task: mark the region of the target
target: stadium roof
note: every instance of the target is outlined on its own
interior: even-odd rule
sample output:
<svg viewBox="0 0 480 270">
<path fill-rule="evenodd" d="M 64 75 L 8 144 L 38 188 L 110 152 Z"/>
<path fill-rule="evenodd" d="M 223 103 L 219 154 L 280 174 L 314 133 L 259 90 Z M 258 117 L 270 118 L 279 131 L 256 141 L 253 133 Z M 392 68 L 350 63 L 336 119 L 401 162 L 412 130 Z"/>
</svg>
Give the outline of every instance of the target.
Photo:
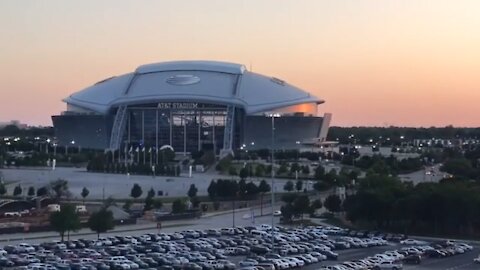
<svg viewBox="0 0 480 270">
<path fill-rule="evenodd" d="M 71 95 L 63 100 L 68 104 L 99 113 L 106 113 L 113 107 L 125 104 L 131 105 L 158 102 L 201 102 L 217 104 L 234 104 L 244 108 L 247 114 L 263 112 L 283 107 L 306 103 L 323 103 L 324 101 L 310 94 L 279 79 L 247 71 L 244 65 L 224 62 L 206 61 L 176 61 L 143 65 L 137 68 L 134 72 L 106 79 Z"/>
</svg>

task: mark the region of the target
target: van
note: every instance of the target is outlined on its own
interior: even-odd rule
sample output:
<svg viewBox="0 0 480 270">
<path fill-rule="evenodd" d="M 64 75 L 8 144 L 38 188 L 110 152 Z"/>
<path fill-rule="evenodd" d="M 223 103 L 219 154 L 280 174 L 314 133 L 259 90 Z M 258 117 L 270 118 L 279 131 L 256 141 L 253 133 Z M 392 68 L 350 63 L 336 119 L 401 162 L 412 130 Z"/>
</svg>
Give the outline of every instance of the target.
<svg viewBox="0 0 480 270">
<path fill-rule="evenodd" d="M 75 209 L 76 213 L 80 213 L 83 214 L 87 213 L 86 206 L 84 205 L 76 205 Z"/>
<path fill-rule="evenodd" d="M 59 212 L 61 209 L 60 205 L 58 204 L 50 204 L 47 206 L 48 212 Z"/>
</svg>

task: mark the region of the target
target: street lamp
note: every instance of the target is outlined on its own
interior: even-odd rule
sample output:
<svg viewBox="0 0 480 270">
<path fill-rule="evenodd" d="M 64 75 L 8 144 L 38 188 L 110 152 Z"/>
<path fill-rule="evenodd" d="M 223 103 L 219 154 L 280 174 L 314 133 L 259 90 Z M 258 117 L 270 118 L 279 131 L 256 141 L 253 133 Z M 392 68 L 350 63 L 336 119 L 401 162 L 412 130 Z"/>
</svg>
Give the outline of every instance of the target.
<svg viewBox="0 0 480 270">
<path fill-rule="evenodd" d="M 270 118 L 271 116 L 271 127 L 272 131 L 271 146 L 271 194 L 271 231 L 272 253 L 274 250 L 274 201 L 275 197 L 274 196 L 274 159 L 275 141 L 274 137 L 275 133 L 275 129 L 274 120 L 276 117 L 280 117 L 280 114 L 276 113 L 274 113 L 269 115 Z"/>
<path fill-rule="evenodd" d="M 49 138 L 46 140 L 47 145 L 46 143 L 46 154 L 50 153 L 49 152 L 49 145 L 51 141 Z"/>
</svg>

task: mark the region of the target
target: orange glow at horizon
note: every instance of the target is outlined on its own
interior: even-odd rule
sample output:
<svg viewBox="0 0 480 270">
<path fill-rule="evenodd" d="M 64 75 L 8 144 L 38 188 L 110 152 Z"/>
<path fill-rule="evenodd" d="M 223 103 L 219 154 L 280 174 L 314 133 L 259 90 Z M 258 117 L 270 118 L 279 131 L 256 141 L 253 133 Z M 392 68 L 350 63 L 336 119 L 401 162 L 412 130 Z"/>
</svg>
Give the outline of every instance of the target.
<svg viewBox="0 0 480 270">
<path fill-rule="evenodd" d="M 25 1 L 7 0 L 0 2 L 0 116 L 0 122 L 16 119 L 29 124 L 51 125 L 50 116 L 65 110 L 66 106 L 61 100 L 71 94 L 110 76 L 131 72 L 138 66 L 146 63 L 176 60 L 215 60 L 241 63 L 259 73 L 280 78 L 325 100 L 319 107 L 319 115 L 330 111 L 333 115 L 332 125 L 349 126 L 384 125 L 411 126 L 480 126 L 480 74 L 480 1 L 472 0 L 357 0 L 327 1 L 305 0 L 266 0 L 224 1 L 220 0 L 150 1 L 107 0 L 103 1 Z"/>
</svg>

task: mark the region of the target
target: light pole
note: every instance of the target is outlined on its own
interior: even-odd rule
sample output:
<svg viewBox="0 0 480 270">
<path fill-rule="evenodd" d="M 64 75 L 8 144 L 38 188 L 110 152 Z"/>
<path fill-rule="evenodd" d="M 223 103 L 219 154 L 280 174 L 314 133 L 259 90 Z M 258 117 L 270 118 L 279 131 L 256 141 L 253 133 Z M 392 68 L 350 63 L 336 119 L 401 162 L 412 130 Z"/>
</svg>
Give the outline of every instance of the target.
<svg viewBox="0 0 480 270">
<path fill-rule="evenodd" d="M 274 191 L 274 163 L 275 137 L 275 128 L 274 121 L 275 117 L 279 117 L 281 116 L 277 113 L 272 113 L 274 114 L 270 114 L 271 120 L 272 135 L 271 142 L 271 235 L 272 253 L 274 250 L 274 204 L 275 200 Z"/>
<path fill-rule="evenodd" d="M 48 138 L 46 141 L 47 145 L 46 143 L 46 153 L 48 156 L 49 151 L 49 147 L 51 140 Z"/>
</svg>

